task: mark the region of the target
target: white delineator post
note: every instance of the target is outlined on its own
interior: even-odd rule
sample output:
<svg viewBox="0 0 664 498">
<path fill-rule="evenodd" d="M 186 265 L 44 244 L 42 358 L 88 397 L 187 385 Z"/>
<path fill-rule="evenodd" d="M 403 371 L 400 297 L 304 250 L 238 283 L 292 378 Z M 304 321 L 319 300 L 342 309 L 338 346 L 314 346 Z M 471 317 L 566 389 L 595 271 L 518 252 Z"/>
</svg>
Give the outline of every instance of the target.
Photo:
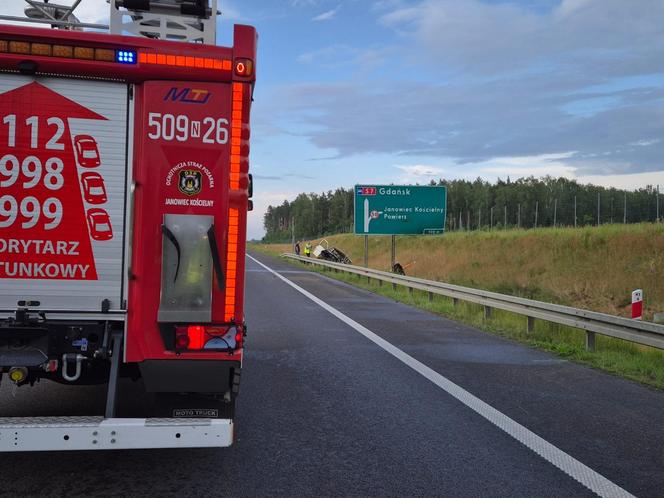
<svg viewBox="0 0 664 498">
<path fill-rule="evenodd" d="M 632 300 L 631 315 L 632 319 L 641 320 L 643 312 L 643 293 L 642 289 L 637 289 L 632 292 Z"/>
</svg>

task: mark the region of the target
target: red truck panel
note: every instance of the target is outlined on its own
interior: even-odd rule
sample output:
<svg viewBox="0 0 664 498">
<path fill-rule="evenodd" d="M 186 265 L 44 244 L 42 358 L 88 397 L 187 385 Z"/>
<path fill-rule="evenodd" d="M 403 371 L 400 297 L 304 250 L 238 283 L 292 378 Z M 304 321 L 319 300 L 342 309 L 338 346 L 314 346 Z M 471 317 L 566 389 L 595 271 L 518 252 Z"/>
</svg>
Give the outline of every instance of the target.
<svg viewBox="0 0 664 498">
<path fill-rule="evenodd" d="M 191 214 L 214 216 L 215 237 L 219 247 L 224 278 L 221 285 L 215 276 L 212 294 L 212 323 L 243 322 L 244 259 L 246 232 L 247 182 L 246 145 L 241 147 L 243 121 L 234 108 L 233 98 L 249 101 L 247 92 L 242 91 L 242 85 L 225 83 L 175 82 L 148 82 L 136 88 L 136 99 L 134 177 L 135 184 L 133 248 L 129 294 L 128 333 L 126 360 L 130 362 L 170 357 L 174 354 L 165 351 L 157 318 L 160 301 L 163 238 L 161 228 L 165 214 Z M 185 353 L 178 357 L 213 357 L 210 353 Z M 239 171 L 239 157 L 242 152 L 243 171 Z"/>
</svg>

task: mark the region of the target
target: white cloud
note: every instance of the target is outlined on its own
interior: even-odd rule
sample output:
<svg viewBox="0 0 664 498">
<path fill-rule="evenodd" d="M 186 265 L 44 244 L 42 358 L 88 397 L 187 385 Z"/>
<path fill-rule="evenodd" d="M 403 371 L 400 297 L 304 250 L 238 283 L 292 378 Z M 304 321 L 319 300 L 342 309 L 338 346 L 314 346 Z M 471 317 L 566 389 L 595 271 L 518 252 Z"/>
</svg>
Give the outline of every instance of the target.
<svg viewBox="0 0 664 498">
<path fill-rule="evenodd" d="M 319 22 L 331 20 L 335 18 L 341 7 L 341 5 L 340 5 L 335 8 L 322 13 L 312 18 L 311 20 L 315 22 Z"/>
<path fill-rule="evenodd" d="M 413 6 L 395 9 L 379 18 L 383 24 L 409 35 L 424 47 L 432 59 L 449 63 L 466 71 L 485 73 L 503 72 L 507 69 L 525 68 L 534 63 L 550 64 L 565 59 L 568 63 L 577 57 L 586 58 L 586 63 L 603 64 L 610 61 L 616 72 L 630 68 L 629 60 L 656 51 L 662 40 L 661 24 L 664 19 L 664 3 L 659 0 L 564 0 L 558 7 L 547 13 L 539 14 L 516 3 L 488 3 L 477 0 L 425 0 Z"/>
<path fill-rule="evenodd" d="M 459 164 L 477 163 L 495 158 L 540 156 L 574 150 L 565 163 L 583 174 L 622 174 L 663 169 L 664 141 L 654 142 L 664 135 L 664 72 L 660 63 L 664 45 L 664 2 L 653 0 L 626 2 L 619 0 L 567 0 L 550 11 L 537 13 L 515 3 L 488 3 L 475 0 L 427 0 L 393 9 L 382 17 L 383 23 L 407 35 L 400 47 L 393 45 L 388 53 L 375 49 L 378 59 L 389 60 L 393 71 L 399 71 L 398 82 L 385 77 L 375 81 L 349 73 L 348 81 L 294 85 L 271 97 L 270 120 L 284 124 L 284 116 L 297 123 L 315 147 L 337 151 L 340 157 L 361 154 L 391 154 L 404 157 L 449 158 Z M 337 69 L 362 50 L 351 45 L 339 44 L 302 54 L 299 61 Z M 411 82 L 421 75 L 423 82 Z"/>
<path fill-rule="evenodd" d="M 220 17 L 222 21 L 234 21 L 247 20 L 240 12 L 236 7 L 226 0 L 218 0 L 218 8 L 222 13 Z"/>
<path fill-rule="evenodd" d="M 572 15 L 585 7 L 592 7 L 593 0 L 562 0 L 561 4 L 557 7 L 555 14 L 558 18 L 563 18 L 569 15 Z"/>
<path fill-rule="evenodd" d="M 566 160 L 573 156 L 573 152 L 561 154 L 546 154 L 534 156 L 512 157 L 501 157 L 478 163 L 464 165 L 469 169 L 477 172 L 476 176 L 481 176 L 486 179 L 503 178 L 509 176 L 513 178 L 534 176 L 539 177 L 547 176 L 574 178 L 576 177 L 576 167 L 566 162 Z"/>
<path fill-rule="evenodd" d="M 78 5 L 73 14 L 82 22 L 100 24 L 107 24 L 109 17 L 110 7 L 106 0 L 85 0 Z M 23 0 L 2 0 L 2 6 L 0 9 L 0 13 L 12 16 L 25 17 L 24 13 L 24 9 L 30 6 Z M 71 6 L 75 0 L 58 0 L 55 4 L 66 6 Z M 33 24 L 30 26 L 35 26 L 50 27 L 46 24 L 41 25 Z M 2 23 L 14 23 L 7 21 L 0 21 Z"/>
<path fill-rule="evenodd" d="M 619 189 L 634 190 L 642 188 L 648 185 L 661 185 L 661 191 L 664 191 L 664 171 L 659 172 L 643 173 L 620 175 L 588 175 L 575 177 L 581 183 L 588 183 L 608 187 L 614 187 Z"/>
<path fill-rule="evenodd" d="M 357 53 L 357 49 L 344 44 L 335 44 L 325 47 L 301 54 L 297 58 L 297 62 L 308 64 L 317 63 L 321 63 L 321 60 L 324 64 L 331 63 L 337 65 L 341 65 L 345 64 L 345 61 L 352 57 L 354 58 Z"/>
<path fill-rule="evenodd" d="M 460 179 L 473 180 L 479 177 L 490 182 L 509 177 L 513 180 L 519 178 L 526 178 L 532 176 L 538 178 L 546 176 L 563 177 L 577 181 L 583 184 L 591 184 L 621 189 L 632 190 L 643 188 L 649 185 L 661 185 L 664 192 L 664 171 L 643 173 L 606 175 L 591 175 L 579 174 L 574 164 L 566 162 L 574 153 L 567 153 L 530 156 L 500 157 L 486 161 L 464 164 L 463 168 L 454 165 L 452 160 L 443 167 L 420 164 L 394 166 L 404 173 L 394 181 L 401 184 L 427 183 L 431 180 L 446 179 Z"/>
<path fill-rule="evenodd" d="M 29 5 L 23 0 L 4 0 L 2 7 L 2 13 L 6 15 L 15 16 L 23 16 L 24 8 Z"/>
<path fill-rule="evenodd" d="M 428 183 L 431 179 L 436 180 L 443 177 L 444 169 L 440 167 L 420 164 L 416 164 L 412 165 L 396 165 L 395 167 L 404 173 L 399 177 L 398 182 L 407 184 L 414 183 Z"/>
<path fill-rule="evenodd" d="M 661 142 L 661 140 L 659 139 L 642 139 L 635 142 L 628 143 L 630 144 L 628 145 L 635 146 L 644 146 L 642 147 L 654 145 Z"/>
<path fill-rule="evenodd" d="M 109 4 L 104 0 L 87 0 L 79 5 L 73 13 L 80 21 L 90 23 L 100 23 L 105 24 L 108 22 L 109 10 Z M 2 0 L 2 6 L 0 9 L 0 13 L 4 15 L 24 17 L 24 9 L 30 6 L 23 0 Z M 73 0 L 59 0 L 55 2 L 59 5 L 70 6 L 74 3 Z M 31 26 L 35 27 L 39 26 L 49 28 L 48 24 L 32 24 Z M 0 21 L 0 23 L 7 24 L 15 24 L 15 21 Z"/>
<path fill-rule="evenodd" d="M 104 0 L 87 0 L 82 2 L 75 11 L 75 15 L 83 22 L 98 23 L 104 23 L 108 22 L 110 9 L 109 4 Z"/>
<path fill-rule="evenodd" d="M 346 66 L 354 66 L 358 69 L 366 72 L 382 64 L 394 50 L 392 47 L 364 47 L 360 49 L 344 44 L 334 44 L 325 47 L 301 54 L 296 58 L 299 63 L 315 65 L 327 69 L 337 69 Z"/>
<path fill-rule="evenodd" d="M 247 239 L 259 239 L 263 237 L 265 233 L 263 226 L 264 215 L 269 205 L 276 206 L 280 205 L 286 200 L 293 201 L 300 192 L 266 192 L 258 190 L 254 194 L 253 200 L 254 206 L 254 210 L 248 213 L 247 230 Z"/>
<path fill-rule="evenodd" d="M 106 0 L 84 0 L 79 4 L 74 13 L 81 22 L 108 24 L 110 7 Z M 242 20 L 246 19 L 240 13 L 238 9 L 227 0 L 213 0 L 213 2 L 222 13 L 222 19 L 226 21 Z M 24 17 L 24 8 L 29 5 L 23 0 L 0 0 L 2 3 L 1 13 L 7 15 Z M 53 3 L 60 5 L 71 6 L 75 0 L 59 0 Z"/>
<path fill-rule="evenodd" d="M 321 0 L 289 0 L 289 4 L 293 7 L 306 7 L 315 6 L 321 3 Z"/>
</svg>

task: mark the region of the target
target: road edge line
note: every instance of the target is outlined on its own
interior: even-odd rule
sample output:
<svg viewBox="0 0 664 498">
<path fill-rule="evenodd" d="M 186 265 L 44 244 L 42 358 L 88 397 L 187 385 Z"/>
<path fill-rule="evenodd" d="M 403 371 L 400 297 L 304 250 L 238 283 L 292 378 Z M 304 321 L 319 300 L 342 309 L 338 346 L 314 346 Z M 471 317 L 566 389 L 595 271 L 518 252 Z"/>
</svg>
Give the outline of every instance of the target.
<svg viewBox="0 0 664 498">
<path fill-rule="evenodd" d="M 555 446 L 517 422 L 403 351 L 346 315 L 288 279 L 247 253 L 247 257 L 270 272 L 290 286 L 405 364 L 490 422 L 507 434 L 596 494 L 603 497 L 634 497 L 630 493 L 565 452 Z"/>
</svg>

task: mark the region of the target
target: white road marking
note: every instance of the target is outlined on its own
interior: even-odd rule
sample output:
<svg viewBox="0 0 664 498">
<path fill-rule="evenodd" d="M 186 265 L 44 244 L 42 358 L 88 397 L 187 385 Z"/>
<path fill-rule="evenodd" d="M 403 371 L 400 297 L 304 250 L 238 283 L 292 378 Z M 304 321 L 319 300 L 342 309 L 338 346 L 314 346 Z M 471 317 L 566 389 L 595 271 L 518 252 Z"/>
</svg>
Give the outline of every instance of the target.
<svg viewBox="0 0 664 498">
<path fill-rule="evenodd" d="M 283 274 L 296 274 L 307 273 L 311 273 L 311 271 L 305 270 L 283 270 L 278 273 Z M 264 269 L 245 269 L 246 272 L 267 273 L 269 273 L 269 271 Z"/>
<path fill-rule="evenodd" d="M 368 329 L 262 263 L 251 256 L 246 255 L 253 261 L 317 304 L 436 385 L 531 450 L 598 495 L 604 497 L 634 497 L 625 490 L 515 421 L 440 374 L 391 344 Z"/>
</svg>

